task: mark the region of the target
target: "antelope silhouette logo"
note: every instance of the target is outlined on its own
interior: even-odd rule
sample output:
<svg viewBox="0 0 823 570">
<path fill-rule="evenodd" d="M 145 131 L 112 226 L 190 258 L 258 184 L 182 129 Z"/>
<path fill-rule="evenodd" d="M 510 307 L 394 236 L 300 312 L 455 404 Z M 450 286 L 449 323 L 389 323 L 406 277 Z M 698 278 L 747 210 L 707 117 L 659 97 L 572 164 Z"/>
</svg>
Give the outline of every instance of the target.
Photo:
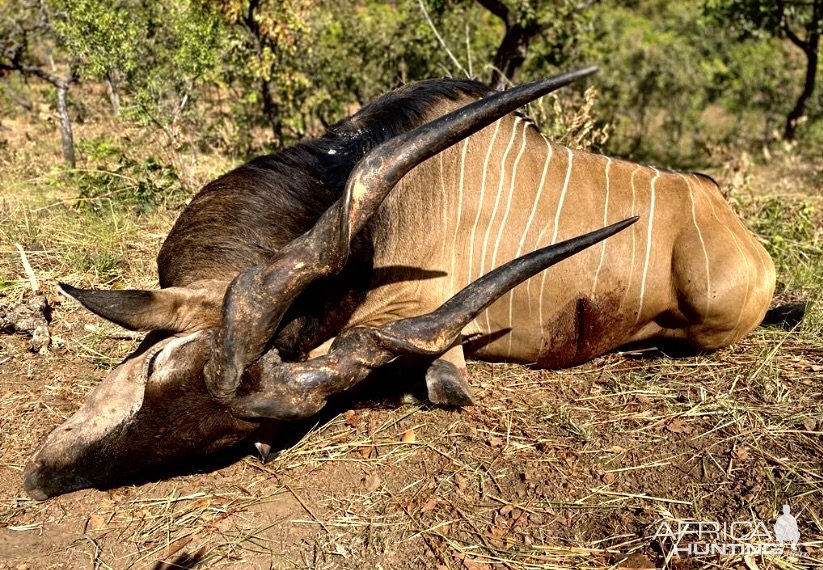
<svg viewBox="0 0 823 570">
<path fill-rule="evenodd" d="M 790 542 L 792 551 L 797 550 L 797 548 L 800 537 L 796 518 L 791 514 L 789 505 L 783 505 L 782 510 L 783 514 L 777 518 L 774 527 L 775 536 L 782 548 L 784 542 Z"/>
</svg>

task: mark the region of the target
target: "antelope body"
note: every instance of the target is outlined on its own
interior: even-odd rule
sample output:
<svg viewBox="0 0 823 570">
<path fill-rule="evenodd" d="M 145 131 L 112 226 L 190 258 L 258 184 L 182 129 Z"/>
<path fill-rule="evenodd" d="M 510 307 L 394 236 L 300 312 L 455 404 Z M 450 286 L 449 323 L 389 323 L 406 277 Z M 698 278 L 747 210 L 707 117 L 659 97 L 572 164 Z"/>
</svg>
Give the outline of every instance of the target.
<svg viewBox="0 0 823 570">
<path fill-rule="evenodd" d="M 321 138 L 248 163 L 207 185 L 181 214 L 157 258 L 162 290 L 121 292 L 65 290 L 99 315 L 130 328 L 156 331 L 91 396 L 82 409 L 46 439 L 27 466 L 25 487 L 36 499 L 85 486 L 109 483 L 135 470 L 225 447 L 255 432 L 262 420 L 307 417 L 321 408 L 329 395 L 344 391 L 397 355 L 411 354 L 432 360 L 426 377 L 433 402 L 459 405 L 472 401 L 465 379 L 464 350 L 473 357 L 563 367 L 578 364 L 627 343 L 660 338 L 679 340 L 697 349 L 711 350 L 733 343 L 762 321 L 774 289 L 774 267 L 767 253 L 736 217 L 713 181 L 705 176 L 665 171 L 562 147 L 545 139 L 526 118 L 508 113 L 522 103 L 513 91 L 492 96 L 486 87 L 469 81 L 437 80 L 408 85 L 372 103 Z M 523 103 L 592 70 L 555 77 L 522 96 Z M 102 450 L 107 458 L 103 465 L 91 459 Z M 611 224 L 615 226 L 575 239 L 590 230 Z M 573 254 L 550 271 L 537 271 Z M 583 250 L 630 225 L 630 229 Z M 483 106 L 497 106 L 493 116 Z"/>
<path fill-rule="evenodd" d="M 472 357 L 534 364 L 553 369 L 575 365 L 627 343 L 661 337 L 682 340 L 697 349 L 712 350 L 735 342 L 761 322 L 773 294 L 774 268 L 770 257 L 735 215 L 714 182 L 705 176 L 663 171 L 581 151 L 573 151 L 546 140 L 530 122 L 511 115 L 422 164 L 406 176 L 388 198 L 378 216 L 393 222 L 376 226 L 373 241 L 375 266 L 411 265 L 441 276 L 394 283 L 373 289 L 345 325 L 374 324 L 429 312 L 486 272 L 525 253 L 635 215 L 641 219 L 632 228 L 519 285 L 472 321 L 463 334 L 479 339 L 469 343 Z"/>
</svg>

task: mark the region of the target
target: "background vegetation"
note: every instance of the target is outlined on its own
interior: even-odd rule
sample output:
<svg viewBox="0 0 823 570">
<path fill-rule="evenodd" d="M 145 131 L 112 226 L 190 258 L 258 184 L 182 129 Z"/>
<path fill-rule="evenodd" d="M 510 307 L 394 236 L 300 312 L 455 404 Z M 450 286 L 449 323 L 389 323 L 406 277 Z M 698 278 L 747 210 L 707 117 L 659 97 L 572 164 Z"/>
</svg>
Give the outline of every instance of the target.
<svg viewBox="0 0 823 570">
<path fill-rule="evenodd" d="M 582 65 L 597 64 L 603 69 L 594 82 L 600 94 L 596 117 L 612 124 L 611 135 L 600 147 L 610 153 L 676 165 L 705 163 L 715 158 L 719 147 L 758 151 L 781 140 L 797 140 L 800 150 L 823 145 L 823 95 L 815 87 L 820 33 L 823 26 L 823 0 L 797 2 L 770 0 L 634 0 L 627 2 L 604 0 L 248 0 L 182 0 L 163 4 L 138 0 L 3 0 L 0 35 L 3 106 L 9 114 L 29 113 L 35 103 L 46 100 L 59 116 L 66 162 L 75 165 L 70 125 L 105 115 L 163 130 L 173 146 L 192 142 L 215 151 L 242 157 L 316 134 L 373 97 L 405 82 L 433 76 L 471 76 L 499 87 Z M 78 159 L 85 162 L 96 158 L 87 149 Z"/>
</svg>

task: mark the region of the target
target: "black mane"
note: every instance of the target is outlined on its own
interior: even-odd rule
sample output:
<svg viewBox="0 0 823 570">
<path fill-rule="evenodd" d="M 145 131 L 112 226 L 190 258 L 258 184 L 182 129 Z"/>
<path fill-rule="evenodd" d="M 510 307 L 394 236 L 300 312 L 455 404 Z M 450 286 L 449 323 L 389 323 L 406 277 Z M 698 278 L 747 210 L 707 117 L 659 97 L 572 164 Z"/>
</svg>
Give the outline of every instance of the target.
<svg viewBox="0 0 823 570">
<path fill-rule="evenodd" d="M 263 263 L 287 243 L 310 228 L 321 214 L 340 196 L 347 178 L 356 163 L 369 151 L 383 142 L 419 125 L 438 102 L 466 97 L 480 98 L 492 92 L 488 86 L 469 80 L 437 79 L 408 84 L 379 98 L 350 117 L 333 126 L 322 137 L 304 141 L 282 151 L 256 158 L 210 183 L 197 194 L 175 223 L 158 256 L 158 269 L 161 287 L 184 286 L 200 279 L 228 278 L 247 267 Z"/>
</svg>

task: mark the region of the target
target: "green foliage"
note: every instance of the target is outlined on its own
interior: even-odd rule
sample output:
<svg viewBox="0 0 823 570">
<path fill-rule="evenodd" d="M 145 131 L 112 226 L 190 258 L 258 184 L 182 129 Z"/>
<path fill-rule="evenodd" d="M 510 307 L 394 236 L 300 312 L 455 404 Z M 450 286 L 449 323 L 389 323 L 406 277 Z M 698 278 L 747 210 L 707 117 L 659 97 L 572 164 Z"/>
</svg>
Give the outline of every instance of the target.
<svg viewBox="0 0 823 570">
<path fill-rule="evenodd" d="M 521 22 L 524 22 L 523 13 L 527 18 L 535 18 L 542 28 L 539 40 L 532 51 L 532 56 L 526 65 L 526 73 L 533 73 L 538 70 L 548 68 L 566 68 L 569 62 L 581 59 L 588 55 L 589 47 L 596 41 L 595 18 L 601 7 L 584 10 L 580 8 L 581 2 L 577 0 L 567 0 L 548 2 L 519 0 L 517 10 Z"/>
<path fill-rule="evenodd" d="M 730 24 L 732 31 L 742 38 L 754 36 L 770 35 L 784 37 L 792 30 L 805 29 L 823 32 L 823 22 L 816 18 L 814 12 L 815 0 L 798 2 L 775 0 L 704 0 L 704 10 L 707 15 L 724 25 Z"/>
<path fill-rule="evenodd" d="M 78 189 L 79 199 L 77 204 L 79 208 L 96 212 L 110 209 L 113 203 L 117 207 L 128 207 L 138 213 L 159 204 L 170 205 L 182 199 L 184 194 L 178 173 L 173 166 L 164 163 L 156 157 L 151 156 L 142 160 L 134 159 L 126 152 L 103 140 L 83 142 L 81 149 L 95 166 L 91 168 L 74 170 L 69 173 L 70 183 Z"/>
<path fill-rule="evenodd" d="M 106 82 L 122 96 L 123 119 L 138 122 L 164 134 L 172 151 L 188 143 L 241 157 L 317 134 L 375 97 L 403 83 L 429 77 L 470 75 L 488 81 L 494 55 L 503 36 L 503 22 L 475 0 L 230 0 L 159 3 L 136 0 L 44 0 L 52 32 L 43 31 L 35 3 L 5 0 L 8 16 L 0 16 L 0 42 L 4 56 L 20 43 L 20 29 L 29 29 L 32 61 L 74 66 L 81 80 L 91 84 Z M 583 90 L 593 83 L 598 91 L 597 105 L 585 109 L 587 132 L 600 133 L 610 124 L 608 141 L 600 135 L 587 142 L 606 152 L 676 167 L 704 167 L 716 149 L 755 149 L 772 143 L 790 110 L 803 73 L 803 62 L 790 42 L 780 39 L 785 22 L 802 30 L 805 5 L 789 3 L 780 23 L 775 18 L 774 3 L 766 0 L 600 1 L 581 11 L 579 0 L 502 0 L 519 25 L 537 24 L 543 31 L 533 39 L 517 80 L 522 82 L 580 65 L 599 64 L 602 72 L 594 79 L 560 93 L 561 111 L 583 103 Z M 104 168 L 98 168 L 100 150 L 94 141 L 81 145 L 88 163 L 109 174 L 88 174 L 79 182 L 84 198 L 129 195 L 128 204 L 158 202 L 160 192 L 175 192 L 169 156 L 150 162 L 128 158 L 125 149 Z M 815 149 L 823 142 L 823 97 L 819 90 L 809 102 L 798 149 Z M 557 114 L 551 134 L 560 137 L 569 120 Z M 103 93 L 103 89 L 84 87 L 83 92 Z M 35 93 L 34 84 L 23 88 Z"/>
<path fill-rule="evenodd" d="M 131 76 L 140 67 L 136 52 L 141 51 L 139 46 L 145 45 L 145 34 L 147 21 L 142 17 L 147 14 L 138 8 L 139 5 L 113 0 L 74 0 L 70 2 L 50 2 L 55 13 L 52 25 L 63 41 L 68 52 L 77 59 L 82 75 L 88 78 L 102 80 L 115 70 Z"/>
<path fill-rule="evenodd" d="M 192 100 L 198 93 L 197 83 L 216 71 L 221 38 L 216 16 L 193 0 L 169 3 L 146 3 L 135 0 L 75 0 L 67 3 L 54 0 L 53 26 L 74 60 L 82 77 L 98 81 L 106 79 L 123 84 L 131 96 L 131 104 L 126 110 L 130 117 L 167 129 L 171 128 L 191 106 Z"/>
<path fill-rule="evenodd" d="M 813 97 L 819 64 L 820 39 L 823 34 L 823 0 L 811 0 L 800 2 L 786 2 L 782 0 L 704 0 L 704 12 L 711 19 L 728 29 L 739 38 L 774 38 L 785 39 L 804 60 L 803 80 L 793 82 L 796 87 L 789 92 L 795 103 L 786 115 L 783 136 L 788 140 L 795 140 L 798 125 L 810 118 L 814 121 L 819 120 L 822 101 L 819 88 L 817 98 Z"/>
<path fill-rule="evenodd" d="M 706 142 L 707 132 L 701 128 L 701 115 L 712 95 L 708 89 L 695 89 L 696 77 L 705 86 L 712 86 L 711 66 L 705 64 L 701 45 L 692 41 L 693 35 L 706 36 L 706 30 L 700 28 L 695 16 L 697 12 L 693 3 L 663 3 L 648 12 L 618 7 L 595 12 L 593 26 L 599 33 L 583 55 L 599 64 L 603 70 L 597 81 L 605 111 L 614 125 L 614 134 L 609 150 L 620 154 L 670 163 L 688 161 Z"/>
<path fill-rule="evenodd" d="M 821 213 L 816 206 L 814 201 L 808 198 L 780 196 L 748 197 L 733 195 L 733 203 L 744 212 L 752 230 L 758 235 L 775 263 L 778 277 L 778 291 L 791 290 L 799 291 L 804 290 L 819 291 L 823 283 L 823 273 L 819 270 L 823 262 L 823 243 L 820 232 Z"/>
</svg>

